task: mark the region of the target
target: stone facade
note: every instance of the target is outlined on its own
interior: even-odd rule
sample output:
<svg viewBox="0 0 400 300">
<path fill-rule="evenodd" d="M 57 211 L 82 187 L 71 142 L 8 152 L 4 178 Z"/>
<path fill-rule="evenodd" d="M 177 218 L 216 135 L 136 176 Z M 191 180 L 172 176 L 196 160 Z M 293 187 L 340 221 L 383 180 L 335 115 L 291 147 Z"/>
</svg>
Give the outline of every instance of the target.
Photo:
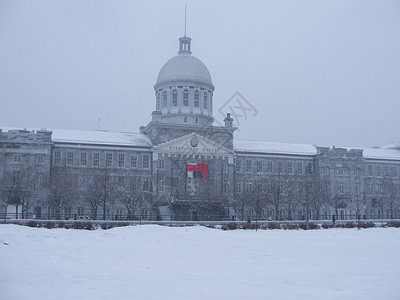
<svg viewBox="0 0 400 300">
<path fill-rule="evenodd" d="M 228 113 L 223 126 L 214 126 L 212 97 L 214 90 L 210 74 L 203 63 L 191 55 L 190 38 L 184 36 L 180 41 L 179 55 L 168 61 L 161 70 L 155 86 L 156 109 L 149 124 L 140 128 L 140 133 L 121 133 L 98 131 L 0 129 L 0 160 L 1 216 L 10 218 L 103 219 L 107 217 L 114 219 L 203 220 L 245 220 L 252 219 L 275 220 L 296 220 L 305 218 L 307 202 L 309 217 L 313 219 L 351 219 L 400 218 L 400 144 L 396 143 L 378 149 L 354 149 L 308 145 L 280 144 L 257 141 L 238 141 L 234 139 L 234 121 Z"/>
</svg>

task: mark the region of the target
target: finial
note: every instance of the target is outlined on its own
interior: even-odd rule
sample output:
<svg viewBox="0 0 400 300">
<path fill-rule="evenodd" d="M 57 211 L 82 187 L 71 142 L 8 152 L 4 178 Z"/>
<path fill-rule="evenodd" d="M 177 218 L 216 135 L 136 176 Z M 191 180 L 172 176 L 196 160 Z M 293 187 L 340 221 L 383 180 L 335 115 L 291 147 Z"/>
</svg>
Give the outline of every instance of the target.
<svg viewBox="0 0 400 300">
<path fill-rule="evenodd" d="M 191 38 L 186 36 L 186 15 L 187 17 L 186 4 L 185 6 L 185 17 L 184 32 L 184 36 L 179 39 L 179 49 L 178 53 L 181 54 L 191 55 Z"/>
<path fill-rule="evenodd" d="M 186 5 L 185 3 L 185 17 L 184 32 L 184 37 L 186 37 L 186 18 L 187 14 Z"/>
</svg>

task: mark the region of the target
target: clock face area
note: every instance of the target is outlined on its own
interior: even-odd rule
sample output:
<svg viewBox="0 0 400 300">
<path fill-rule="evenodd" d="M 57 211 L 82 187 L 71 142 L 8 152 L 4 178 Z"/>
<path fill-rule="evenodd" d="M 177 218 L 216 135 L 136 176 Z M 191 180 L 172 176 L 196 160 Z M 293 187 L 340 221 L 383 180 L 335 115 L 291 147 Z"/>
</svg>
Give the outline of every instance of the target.
<svg viewBox="0 0 400 300">
<path fill-rule="evenodd" d="M 190 145 L 193 147 L 197 147 L 198 146 L 198 142 L 197 138 L 193 137 L 190 141 Z"/>
</svg>

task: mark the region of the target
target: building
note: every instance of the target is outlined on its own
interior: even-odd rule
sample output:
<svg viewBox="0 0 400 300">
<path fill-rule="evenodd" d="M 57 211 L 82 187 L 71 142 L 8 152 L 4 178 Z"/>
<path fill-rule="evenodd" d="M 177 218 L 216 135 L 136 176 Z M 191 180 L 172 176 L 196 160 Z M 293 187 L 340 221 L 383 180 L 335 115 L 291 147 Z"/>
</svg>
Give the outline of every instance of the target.
<svg viewBox="0 0 400 300">
<path fill-rule="evenodd" d="M 115 219 L 202 220 L 246 220 L 250 219 L 301 220 L 305 218 L 307 202 L 310 219 L 331 219 L 334 214 L 339 219 L 372 218 L 400 218 L 400 142 L 374 149 L 353 149 L 307 145 L 235 140 L 233 136 L 235 130 L 234 121 L 228 111 L 222 125 L 215 125 L 213 114 L 213 97 L 214 87 L 208 68 L 191 53 L 191 39 L 186 36 L 179 39 L 179 52 L 161 68 L 155 86 L 155 106 L 150 123 L 140 128 L 140 133 L 123 133 L 100 131 L 15 129 L 4 127 L 0 129 L 0 177 L 2 204 L 0 214 L 8 218 L 104 219 L 108 217 Z"/>
</svg>

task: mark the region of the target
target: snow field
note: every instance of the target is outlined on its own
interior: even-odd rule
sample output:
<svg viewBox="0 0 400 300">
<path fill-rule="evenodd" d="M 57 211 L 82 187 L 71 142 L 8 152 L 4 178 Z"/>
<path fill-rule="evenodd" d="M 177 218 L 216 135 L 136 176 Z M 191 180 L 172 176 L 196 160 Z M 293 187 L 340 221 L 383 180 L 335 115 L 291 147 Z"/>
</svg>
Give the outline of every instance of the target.
<svg viewBox="0 0 400 300">
<path fill-rule="evenodd" d="M 314 230 L 310 231 L 296 230 L 244 230 L 224 231 L 197 226 L 191 227 L 166 227 L 154 225 L 134 226 L 92 231 L 78 230 L 33 228 L 15 225 L 0 225 L 0 299 L 268 299 L 400 299 L 400 230 L 395 228 L 345 229 Z"/>
</svg>

